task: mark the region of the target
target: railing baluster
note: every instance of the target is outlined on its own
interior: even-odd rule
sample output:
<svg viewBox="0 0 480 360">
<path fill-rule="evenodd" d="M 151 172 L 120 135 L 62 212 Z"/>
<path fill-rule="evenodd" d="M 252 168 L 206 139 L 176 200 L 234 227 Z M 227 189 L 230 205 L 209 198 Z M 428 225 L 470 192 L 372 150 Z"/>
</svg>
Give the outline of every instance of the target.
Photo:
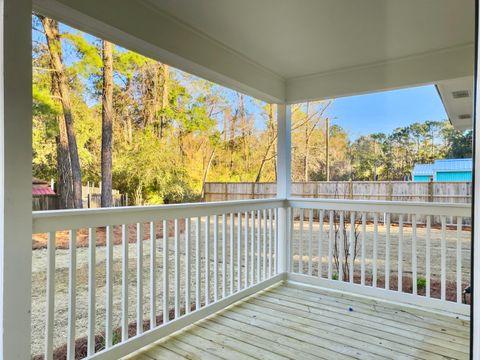
<svg viewBox="0 0 480 360">
<path fill-rule="evenodd" d="M 214 263 L 213 267 L 214 287 L 214 302 L 218 302 L 218 286 L 219 288 L 218 281 L 218 216 L 214 214 L 214 232 L 213 241 Z"/>
<path fill-rule="evenodd" d="M 329 233 L 328 254 L 328 279 L 332 281 L 333 256 L 333 252 L 334 232 L 334 218 L 333 220 L 334 213 L 331 209 L 329 212 Z"/>
<path fill-rule="evenodd" d="M 461 304 L 462 302 L 462 223 L 463 219 L 459 216 L 457 216 L 457 303 Z"/>
<path fill-rule="evenodd" d="M 175 277 L 174 284 L 174 308 L 175 320 L 180 316 L 180 281 L 181 277 L 180 270 L 180 243 L 179 239 L 180 235 L 179 224 L 177 217 L 174 220 L 174 268 L 175 266 L 174 273 Z"/>
<path fill-rule="evenodd" d="M 206 216 L 205 231 L 205 304 L 209 306 L 210 300 L 210 216 Z"/>
<path fill-rule="evenodd" d="M 143 333 L 143 224 L 137 222 L 137 335 Z"/>
<path fill-rule="evenodd" d="M 344 212 L 340 210 L 339 223 L 339 232 L 338 230 L 339 236 L 337 245 L 338 247 L 338 251 L 337 255 L 338 259 L 338 280 L 343 282 L 344 278 L 344 273 L 343 269 L 344 259 L 344 240 L 345 242 L 344 235 Z"/>
<path fill-rule="evenodd" d="M 403 233 L 403 214 L 399 214 L 399 222 L 398 249 L 398 276 L 397 274 L 398 280 L 397 279 L 398 284 L 398 291 L 401 292 L 403 291 L 403 244 L 404 240 Z"/>
<path fill-rule="evenodd" d="M 129 235 L 127 231 L 127 226 L 123 223 L 121 227 L 122 235 L 122 317 L 121 321 L 122 325 L 122 341 L 126 341 L 128 338 L 128 312 L 129 300 L 128 287 L 129 255 Z M 92 335 L 95 335 L 94 330 Z M 90 285 L 89 287 L 91 290 L 92 288 Z"/>
<path fill-rule="evenodd" d="M 275 249 L 274 256 L 274 273 L 277 274 L 278 274 L 278 257 L 277 259 L 278 251 L 278 229 L 279 225 L 278 214 L 278 208 L 275 208 L 274 212 L 275 222 L 275 230 L 274 235 L 275 233 L 274 240 L 274 251 Z M 293 242 L 292 240 L 291 243 Z"/>
<path fill-rule="evenodd" d="M 417 293 L 417 240 L 416 231 L 417 233 L 416 215 L 412 213 L 412 291 L 415 296 Z"/>
<path fill-rule="evenodd" d="M 322 276 L 322 258 L 323 254 L 322 250 L 323 240 L 323 228 L 324 214 L 324 210 L 320 210 L 319 213 L 319 227 L 318 248 L 318 277 L 321 278 Z"/>
<path fill-rule="evenodd" d="M 241 289 L 242 279 L 242 255 L 241 251 L 242 247 L 241 248 L 242 234 L 242 215 L 241 213 L 237 213 L 237 291 L 238 293 Z"/>
<path fill-rule="evenodd" d="M 107 226 L 106 229 L 106 295 L 106 316 L 105 339 L 105 346 L 107 349 L 111 347 L 113 342 L 113 331 L 112 327 L 113 319 L 113 226 Z"/>
<path fill-rule="evenodd" d="M 96 309 L 96 228 L 88 228 L 89 240 L 89 256 L 88 269 L 89 273 L 88 284 L 89 292 L 88 315 L 88 324 L 87 355 L 90 356 L 95 353 L 95 331 Z"/>
<path fill-rule="evenodd" d="M 390 213 L 386 213 L 385 227 L 386 233 L 385 254 L 385 289 L 389 290 L 390 288 L 390 244 L 391 240 L 390 235 Z"/>
<path fill-rule="evenodd" d="M 190 232 L 191 224 L 191 219 L 186 217 L 185 222 L 185 230 L 184 234 L 185 242 L 185 314 L 189 314 L 191 310 L 191 288 L 190 290 L 191 284 L 191 236 Z"/>
<path fill-rule="evenodd" d="M 441 216 L 441 300 L 445 300 L 446 296 L 446 216 Z"/>
<path fill-rule="evenodd" d="M 427 216 L 426 219 L 426 297 L 430 297 L 431 295 L 431 241 L 431 216 Z"/>
<path fill-rule="evenodd" d="M 230 223 L 229 222 L 230 228 L 230 247 L 229 251 L 230 257 L 229 266 L 230 280 L 230 294 L 231 296 L 234 292 L 234 222 L 235 218 L 233 213 L 230 213 L 229 219 Z"/>
<path fill-rule="evenodd" d="M 250 247 L 250 257 L 251 255 L 250 262 L 250 285 L 254 285 L 255 271 L 255 257 L 254 259 L 255 251 L 255 227 L 256 223 L 255 218 L 255 211 L 251 211 L 251 237 L 250 242 L 251 240 Z"/>
<path fill-rule="evenodd" d="M 195 243 L 195 310 L 199 310 L 201 306 L 201 249 L 200 245 L 201 227 L 201 218 L 197 216 L 196 220 Z"/>
<path fill-rule="evenodd" d="M 313 235 L 313 209 L 309 209 L 309 223 L 308 252 L 308 275 L 312 277 L 313 267 L 312 263 L 313 253 L 312 249 Z"/>
<path fill-rule="evenodd" d="M 272 213 L 272 209 L 268 209 L 269 226 L 268 237 L 268 249 L 269 247 L 268 254 L 268 277 L 270 278 L 272 275 L 272 228 L 273 224 Z"/>
<path fill-rule="evenodd" d="M 245 261 L 244 259 L 245 265 L 244 288 L 248 288 L 249 274 L 249 263 L 248 246 L 249 236 L 248 238 L 249 220 L 249 213 L 245 211 L 245 224 L 244 235 L 244 239 L 245 245 L 244 243 L 245 251 Z"/>
<path fill-rule="evenodd" d="M 287 271 L 289 272 L 293 272 L 294 270 L 294 259 L 293 261 L 294 255 L 294 250 L 293 252 L 294 244 L 293 234 L 294 220 L 294 208 L 288 207 L 287 212 L 287 223 L 288 245 L 288 255 L 287 253 L 288 262 Z"/>
<path fill-rule="evenodd" d="M 75 336 L 76 314 L 76 252 L 77 230 L 72 228 L 69 233 L 69 268 L 68 303 L 68 319 L 67 342 L 67 360 L 75 360 Z"/>
<path fill-rule="evenodd" d="M 456 275 L 457 303 L 462 303 L 462 217 L 457 217 L 457 232 L 456 255 Z"/>
<path fill-rule="evenodd" d="M 372 275 L 372 285 L 375 289 L 377 286 L 377 265 L 378 245 L 378 213 L 374 213 L 374 228 L 373 249 L 373 254 Z"/>
<path fill-rule="evenodd" d="M 261 212 L 260 210 L 257 210 L 257 240 L 256 238 L 257 244 L 257 251 L 256 258 L 257 262 L 256 281 L 257 283 L 261 281 L 261 234 L 262 230 L 261 229 L 262 225 Z"/>
<path fill-rule="evenodd" d="M 262 244 L 263 249 L 262 253 L 263 257 L 263 275 L 262 280 L 265 280 L 267 275 L 267 253 L 266 249 L 267 235 L 267 214 L 266 209 L 263 209 L 263 246 Z"/>
<path fill-rule="evenodd" d="M 53 360 L 53 347 L 54 325 L 55 303 L 55 271 L 56 233 L 51 231 L 48 235 L 47 254 L 47 278 L 46 301 L 46 318 L 45 341 L 45 360 Z M 91 336 L 88 339 L 89 351 L 90 349 Z M 89 258 L 89 271 L 90 269 L 90 264 L 91 258 Z M 89 315 L 89 327 L 91 317 Z M 89 287 L 91 292 L 92 287 Z M 89 235 L 91 231 L 89 228 Z M 90 282 L 90 275 L 89 280 Z"/>
<path fill-rule="evenodd" d="M 349 252 L 349 260 L 350 258 L 349 267 L 349 279 L 350 283 L 353 283 L 354 279 L 354 266 L 355 256 L 354 252 L 355 230 L 355 212 L 352 211 L 350 215 L 350 221 Z"/>
<path fill-rule="evenodd" d="M 169 323 L 169 253 L 168 224 L 168 220 L 163 220 L 163 324 Z"/>
<path fill-rule="evenodd" d="M 155 223 L 150 221 L 150 329 L 156 328 L 156 291 L 156 238 Z"/>
<path fill-rule="evenodd" d="M 303 275 L 303 235 L 304 215 L 304 209 L 300 209 L 300 215 L 299 219 L 300 223 L 299 226 L 300 226 L 299 231 L 299 235 L 298 254 L 299 258 L 298 267 L 298 272 Z"/>
<path fill-rule="evenodd" d="M 226 278 L 227 280 L 226 271 L 226 214 L 223 214 L 222 217 L 222 298 L 226 298 Z"/>
<path fill-rule="evenodd" d="M 365 277 L 366 263 L 365 259 L 366 255 L 366 213 L 362 211 L 362 228 L 361 233 L 362 231 L 361 240 L 361 285 L 364 286 L 365 284 Z"/>
</svg>

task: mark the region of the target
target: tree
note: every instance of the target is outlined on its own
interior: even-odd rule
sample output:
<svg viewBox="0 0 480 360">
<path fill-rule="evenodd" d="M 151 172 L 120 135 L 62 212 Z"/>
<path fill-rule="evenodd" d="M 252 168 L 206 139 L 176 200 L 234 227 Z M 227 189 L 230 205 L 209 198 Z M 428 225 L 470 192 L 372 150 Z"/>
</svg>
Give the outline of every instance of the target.
<svg viewBox="0 0 480 360">
<path fill-rule="evenodd" d="M 60 163 L 59 170 L 63 191 L 67 193 L 62 195 L 66 200 L 68 205 L 68 201 L 69 197 L 68 193 L 69 187 L 69 174 L 71 173 L 73 196 L 72 206 L 78 208 L 82 208 L 82 183 L 81 170 L 76 140 L 71 103 L 70 91 L 67 77 L 62 60 L 62 50 L 58 22 L 52 19 L 40 16 L 46 36 L 51 62 L 52 74 L 52 84 L 53 94 L 58 96 L 62 106 L 63 111 L 64 125 L 61 120 L 59 123 L 59 153 L 58 160 Z M 68 141 L 68 151 L 70 162 L 69 167 L 66 163 L 66 149 Z M 66 170 L 70 167 L 70 171 Z"/>
<path fill-rule="evenodd" d="M 102 100 L 102 137 L 101 160 L 102 190 L 101 188 L 101 207 L 110 207 L 113 205 L 112 196 L 112 160 L 113 112 L 113 61 L 112 44 L 105 40 L 102 41 L 103 75 Z"/>
</svg>

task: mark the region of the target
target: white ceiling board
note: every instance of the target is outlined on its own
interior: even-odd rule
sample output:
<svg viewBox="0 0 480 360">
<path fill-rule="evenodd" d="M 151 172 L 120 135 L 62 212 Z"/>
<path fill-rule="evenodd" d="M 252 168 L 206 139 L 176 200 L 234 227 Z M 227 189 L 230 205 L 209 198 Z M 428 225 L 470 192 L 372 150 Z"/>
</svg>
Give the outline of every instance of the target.
<svg viewBox="0 0 480 360">
<path fill-rule="evenodd" d="M 285 98 L 285 83 L 284 79 L 212 39 L 194 31 L 189 27 L 154 9 L 143 2 L 132 0 L 33 0 L 33 6 L 35 10 L 54 18 L 78 29 L 111 41 L 121 46 L 158 60 L 190 73 L 269 102 L 283 102 Z"/>
<path fill-rule="evenodd" d="M 473 71 L 474 11 L 474 0 L 214 0 L 33 0 L 34 8 L 80 29 L 110 40 L 122 46 L 159 60 L 185 71 L 269 102 L 290 102 L 339 96 L 411 86 L 471 75 Z"/>
<path fill-rule="evenodd" d="M 474 0 L 294 0 L 141 0 L 146 1 L 204 34 L 218 41 L 285 78 L 289 78 L 333 71 L 338 69 L 381 62 L 474 42 Z"/>
</svg>

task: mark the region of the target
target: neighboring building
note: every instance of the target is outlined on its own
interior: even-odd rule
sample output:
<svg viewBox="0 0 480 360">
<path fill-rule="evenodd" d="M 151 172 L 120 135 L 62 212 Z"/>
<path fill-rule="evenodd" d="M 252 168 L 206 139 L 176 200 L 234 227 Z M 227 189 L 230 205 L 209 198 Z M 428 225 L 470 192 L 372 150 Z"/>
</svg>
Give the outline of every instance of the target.
<svg viewBox="0 0 480 360">
<path fill-rule="evenodd" d="M 32 196 L 51 195 L 56 195 L 56 194 L 48 182 L 34 177 L 32 179 Z"/>
<path fill-rule="evenodd" d="M 453 159 L 437 160 L 432 164 L 415 164 L 412 174 L 413 181 L 420 182 L 432 181 L 441 182 L 468 182 L 472 181 L 472 169 L 473 163 L 471 158 L 467 158 L 465 159 Z"/>
<path fill-rule="evenodd" d="M 416 182 L 425 182 L 432 181 L 433 179 L 433 164 L 415 164 L 414 169 L 412 173 L 412 180 Z"/>
</svg>

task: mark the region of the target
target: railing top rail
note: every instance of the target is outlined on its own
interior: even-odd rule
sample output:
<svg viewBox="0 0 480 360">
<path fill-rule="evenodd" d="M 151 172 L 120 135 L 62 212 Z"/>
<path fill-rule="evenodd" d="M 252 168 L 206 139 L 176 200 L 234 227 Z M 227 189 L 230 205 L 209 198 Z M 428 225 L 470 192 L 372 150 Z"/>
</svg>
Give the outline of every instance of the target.
<svg viewBox="0 0 480 360">
<path fill-rule="evenodd" d="M 233 213 L 254 210 L 258 210 L 270 208 L 281 207 L 285 205 L 285 199 L 280 199 L 273 198 L 269 199 L 262 199 L 198 203 L 170 204 L 166 205 L 134 206 L 109 208 L 87 209 L 78 209 L 43 211 L 36 211 L 32 212 L 33 222 L 33 233 L 40 233 L 63 230 L 96 227 L 111 225 L 142 223 L 161 220 L 212 215 L 226 213 Z"/>
<path fill-rule="evenodd" d="M 390 201 L 364 200 L 336 199 L 327 199 L 295 198 L 287 198 L 288 206 L 299 208 L 310 208 L 328 210 L 357 211 L 380 213 L 385 212 L 397 214 L 439 215 L 471 217 L 471 204 L 427 202 L 412 202 Z"/>
</svg>

